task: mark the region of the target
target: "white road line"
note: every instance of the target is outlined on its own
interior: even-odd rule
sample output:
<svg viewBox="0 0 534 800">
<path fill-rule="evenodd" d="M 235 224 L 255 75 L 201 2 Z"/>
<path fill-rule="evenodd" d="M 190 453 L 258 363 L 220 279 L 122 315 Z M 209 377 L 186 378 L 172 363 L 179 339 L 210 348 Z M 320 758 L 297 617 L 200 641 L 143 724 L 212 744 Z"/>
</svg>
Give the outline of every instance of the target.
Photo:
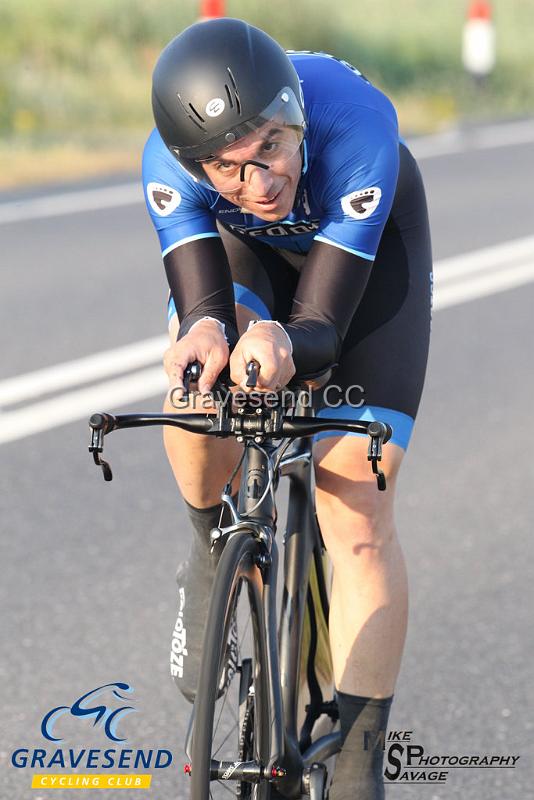
<svg viewBox="0 0 534 800">
<path fill-rule="evenodd" d="M 407 144 L 416 158 L 421 160 L 474 151 L 534 143 L 534 120 L 524 120 L 517 122 L 486 126 L 481 128 L 463 129 L 454 129 L 438 134 L 410 139 Z"/>
<path fill-rule="evenodd" d="M 94 211 L 137 204 L 143 201 L 141 181 L 118 184 L 113 186 L 52 194 L 36 198 L 0 203 L 0 224 L 19 222 L 32 219 L 42 219 L 89 211 Z M 514 122 L 497 124 L 465 130 L 455 129 L 439 134 L 408 139 L 408 145 L 418 160 L 440 157 L 465 152 L 517 145 L 534 142 L 534 120 L 522 120 Z"/>
<path fill-rule="evenodd" d="M 35 401 L 21 409 L 0 414 L 0 443 L 5 443 L 70 422 L 86 418 L 93 412 L 127 406 L 131 403 L 159 396 L 160 402 L 167 387 L 167 381 L 161 366 L 153 366 L 129 375 L 125 375 L 62 394 L 49 399 L 37 399 L 47 393 L 117 374 L 156 362 L 160 362 L 167 343 L 167 337 L 161 336 L 13 378 L 0 382 L 0 396 L 4 403 L 14 403 L 30 398 Z M 434 296 L 434 310 L 439 310 L 519 286 L 534 281 L 534 236 L 520 239 L 435 263 Z"/>
<path fill-rule="evenodd" d="M 87 383 L 92 380 L 100 380 L 109 376 L 124 373 L 150 365 L 161 360 L 162 355 L 168 344 L 168 336 L 158 336 L 139 342 L 32 372 L 0 382 L 0 407 L 21 402 L 27 399 L 36 400 L 49 393 Z"/>
<path fill-rule="evenodd" d="M 534 261 L 534 236 L 530 236 L 457 256 L 441 260 L 435 264 L 435 272 L 441 284 L 452 281 L 461 281 L 467 276 L 477 272 L 489 272 L 495 269 L 506 269 L 519 261 Z"/>
<path fill-rule="evenodd" d="M 509 267 L 503 268 L 497 272 L 479 276 L 453 282 L 449 285 L 442 285 L 439 280 L 435 283 L 434 310 L 439 310 L 520 286 L 530 282 L 534 281 L 534 258 L 532 260 Z"/>
<path fill-rule="evenodd" d="M 144 400 L 158 394 L 162 396 L 169 385 L 162 366 L 158 366 L 130 375 L 93 385 L 87 388 L 76 390 L 45 401 L 35 403 L 15 411 L 0 415 L 0 443 L 6 443 L 68 423 L 87 418 L 93 413 L 120 406 L 124 407 L 134 402 Z"/>
<path fill-rule="evenodd" d="M 143 193 L 141 181 L 120 184 L 113 186 L 53 194 L 36 198 L 0 203 L 0 224 L 62 216 L 82 212 L 99 210 L 136 204 L 143 201 Z"/>
</svg>

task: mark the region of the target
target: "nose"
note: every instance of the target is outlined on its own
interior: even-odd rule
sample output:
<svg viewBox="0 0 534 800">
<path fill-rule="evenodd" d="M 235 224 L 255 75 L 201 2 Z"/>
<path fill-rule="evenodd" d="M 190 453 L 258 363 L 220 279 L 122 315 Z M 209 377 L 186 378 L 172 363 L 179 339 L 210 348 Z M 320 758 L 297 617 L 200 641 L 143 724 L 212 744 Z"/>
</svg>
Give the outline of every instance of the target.
<svg viewBox="0 0 534 800">
<path fill-rule="evenodd" d="M 273 184 L 273 178 L 269 167 L 258 162 L 247 164 L 243 171 L 244 180 L 248 182 L 251 191 L 258 197 L 266 197 Z"/>
</svg>

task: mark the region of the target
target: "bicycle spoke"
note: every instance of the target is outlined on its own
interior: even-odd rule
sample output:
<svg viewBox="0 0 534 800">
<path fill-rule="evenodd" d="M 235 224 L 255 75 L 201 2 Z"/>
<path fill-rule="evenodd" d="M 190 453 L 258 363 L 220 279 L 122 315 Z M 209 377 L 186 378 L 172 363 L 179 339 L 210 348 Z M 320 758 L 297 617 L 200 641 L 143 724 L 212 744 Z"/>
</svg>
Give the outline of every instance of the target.
<svg viewBox="0 0 534 800">
<path fill-rule="evenodd" d="M 230 793 L 231 796 L 235 797 L 235 794 L 224 782 L 218 781 L 218 785 L 225 789 L 226 791 Z"/>
<path fill-rule="evenodd" d="M 241 644 L 242 641 L 245 642 L 250 627 L 251 621 L 251 616 L 252 615 L 248 614 L 247 619 L 243 632 L 241 636 L 238 640 L 238 652 L 240 661 L 242 661 Z"/>
<path fill-rule="evenodd" d="M 229 693 L 229 689 L 224 693 L 224 698 L 219 712 L 217 721 L 215 725 L 215 729 L 212 736 L 212 741 L 215 741 L 216 736 L 222 716 L 222 714 L 225 708 Z M 228 709 L 233 718 L 236 728 L 238 728 L 239 723 L 236 715 L 234 709 L 230 706 L 228 706 Z"/>
<path fill-rule="evenodd" d="M 234 731 L 234 729 L 231 729 L 228 733 L 225 738 L 219 746 L 216 751 L 213 752 L 212 756 L 215 757 L 220 751 L 224 745 L 228 740 Z M 235 732 L 238 733 L 238 727 L 236 724 Z"/>
</svg>

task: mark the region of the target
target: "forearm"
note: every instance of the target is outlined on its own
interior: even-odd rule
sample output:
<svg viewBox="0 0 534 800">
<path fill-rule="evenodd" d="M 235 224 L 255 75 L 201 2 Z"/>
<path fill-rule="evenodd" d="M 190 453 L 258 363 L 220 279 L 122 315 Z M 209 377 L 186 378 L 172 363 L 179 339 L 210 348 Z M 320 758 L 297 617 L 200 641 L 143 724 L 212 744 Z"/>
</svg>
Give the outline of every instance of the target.
<svg viewBox="0 0 534 800">
<path fill-rule="evenodd" d="M 290 317 L 284 327 L 292 341 L 293 355 L 297 375 L 306 376 L 323 372 L 338 361 L 344 338 L 364 293 L 373 263 L 340 249 L 316 241 L 302 269 Z"/>
<path fill-rule="evenodd" d="M 226 336 L 231 349 L 238 339 L 233 288 L 230 270 L 224 248 L 218 238 L 200 240 L 189 243 L 169 253 L 164 259 L 164 263 L 168 281 L 180 324 L 178 339 L 183 338 L 196 322 L 207 316 L 218 320 L 224 325 Z"/>
<path fill-rule="evenodd" d="M 322 373 L 337 362 L 342 342 L 339 332 L 333 323 L 317 318 L 309 318 L 295 319 L 283 326 L 290 338 L 293 348 L 293 359 L 298 377 L 304 377 Z"/>
</svg>

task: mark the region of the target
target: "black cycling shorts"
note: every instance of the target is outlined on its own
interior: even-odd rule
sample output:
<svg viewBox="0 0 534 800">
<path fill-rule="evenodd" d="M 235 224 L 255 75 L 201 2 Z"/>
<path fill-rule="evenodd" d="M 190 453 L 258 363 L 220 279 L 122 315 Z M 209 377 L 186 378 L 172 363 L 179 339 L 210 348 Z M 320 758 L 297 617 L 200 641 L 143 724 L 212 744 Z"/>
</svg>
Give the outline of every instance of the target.
<svg viewBox="0 0 534 800">
<path fill-rule="evenodd" d="M 417 164 L 407 148 L 401 144 L 399 174 L 393 206 L 384 230 L 366 289 L 345 337 L 338 363 L 327 386 L 316 393 L 319 416 L 371 421 L 377 419 L 391 424 L 393 428 L 392 442 L 406 449 L 411 435 L 422 392 L 427 362 L 431 319 L 432 275 L 432 260 L 427 208 L 423 184 Z M 260 318 L 287 322 L 299 276 L 299 264 L 306 257 L 279 249 L 219 226 L 232 273 L 236 303 L 246 306 Z M 316 437 L 352 435 L 332 431 Z M 176 313 L 172 299 L 169 304 L 169 318 Z"/>
</svg>

